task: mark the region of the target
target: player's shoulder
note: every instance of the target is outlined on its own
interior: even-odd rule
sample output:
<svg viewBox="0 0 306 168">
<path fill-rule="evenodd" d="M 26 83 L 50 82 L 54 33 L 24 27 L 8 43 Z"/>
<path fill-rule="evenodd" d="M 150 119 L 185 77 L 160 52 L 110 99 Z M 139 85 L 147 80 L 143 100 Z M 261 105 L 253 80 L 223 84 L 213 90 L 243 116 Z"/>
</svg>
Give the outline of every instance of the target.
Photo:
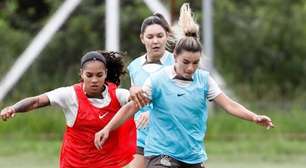
<svg viewBox="0 0 306 168">
<path fill-rule="evenodd" d="M 140 64 L 145 61 L 145 55 L 142 55 L 138 57 L 131 61 L 129 65 L 127 66 L 130 67 L 135 66 Z"/>
</svg>

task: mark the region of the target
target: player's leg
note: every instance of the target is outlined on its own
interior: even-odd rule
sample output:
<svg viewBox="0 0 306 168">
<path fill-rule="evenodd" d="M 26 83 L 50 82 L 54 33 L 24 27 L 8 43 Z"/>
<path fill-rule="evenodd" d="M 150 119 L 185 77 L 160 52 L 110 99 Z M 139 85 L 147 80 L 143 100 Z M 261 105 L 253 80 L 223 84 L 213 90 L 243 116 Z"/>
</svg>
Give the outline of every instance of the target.
<svg viewBox="0 0 306 168">
<path fill-rule="evenodd" d="M 129 164 L 129 168 L 145 168 L 145 162 L 144 153 L 144 149 L 141 147 L 137 147 L 137 151 L 135 155 L 134 154 L 134 158 Z"/>
</svg>

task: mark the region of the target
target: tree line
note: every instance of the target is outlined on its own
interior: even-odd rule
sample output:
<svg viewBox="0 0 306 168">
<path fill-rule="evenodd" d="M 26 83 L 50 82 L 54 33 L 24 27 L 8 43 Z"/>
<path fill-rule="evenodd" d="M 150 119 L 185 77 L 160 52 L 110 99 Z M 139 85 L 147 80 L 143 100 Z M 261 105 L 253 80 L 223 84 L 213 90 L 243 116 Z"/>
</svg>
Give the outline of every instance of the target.
<svg viewBox="0 0 306 168">
<path fill-rule="evenodd" d="M 228 0 L 226 1 L 214 1 L 214 19 L 215 65 L 227 82 L 229 86 L 235 90 L 237 94 L 251 100 L 293 100 L 306 98 L 306 58 L 306 1 L 300 0 L 272 0 L 268 1 L 260 0 Z M 105 43 L 105 1 L 100 0 L 83 1 L 80 5 L 44 50 L 39 57 L 10 93 L 8 99 L 19 99 L 27 95 L 33 95 L 63 85 L 68 85 L 78 81 L 79 61 L 82 55 L 87 51 L 97 49 L 104 49 Z M 43 0 L 39 1 L 17 0 L 6 0 L 0 2 L 0 79 L 6 73 L 15 60 L 19 56 L 50 17 L 63 1 L 57 0 Z M 128 55 L 126 62 L 144 53 L 145 50 L 139 39 L 140 27 L 142 20 L 151 14 L 151 13 L 142 0 L 121 0 L 120 27 L 120 45 L 122 51 L 126 51 Z M 195 0 L 190 0 L 191 7 L 195 10 L 195 16 L 201 24 L 201 1 Z M 181 4 L 186 1 L 176 0 L 177 14 Z M 128 76 L 123 81 L 123 86 L 129 87 Z M 163 0 L 165 4 L 169 7 L 169 1 Z"/>
</svg>

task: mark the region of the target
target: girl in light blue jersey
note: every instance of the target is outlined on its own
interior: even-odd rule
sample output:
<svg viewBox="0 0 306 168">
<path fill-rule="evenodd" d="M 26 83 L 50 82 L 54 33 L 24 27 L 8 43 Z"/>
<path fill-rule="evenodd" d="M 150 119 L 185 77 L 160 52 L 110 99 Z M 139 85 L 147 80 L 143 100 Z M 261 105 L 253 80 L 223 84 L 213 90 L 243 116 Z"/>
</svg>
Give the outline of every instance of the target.
<svg viewBox="0 0 306 168">
<path fill-rule="evenodd" d="M 198 37 L 198 26 L 193 20 L 190 9 L 188 4 L 184 4 L 181 9 L 179 24 L 183 34 L 176 44 L 174 51 L 175 64 L 164 68 L 150 76 L 144 83 L 143 88 L 146 96 L 152 104 L 152 110 L 150 114 L 150 128 L 145 143 L 146 168 L 164 168 L 168 167 L 183 168 L 199 168 L 204 167 L 204 163 L 207 159 L 205 148 L 204 139 L 207 127 L 207 100 L 213 101 L 227 112 L 242 119 L 254 122 L 267 128 L 274 127 L 270 118 L 264 115 L 257 115 L 231 99 L 222 92 L 211 77 L 208 72 L 198 69 L 200 59 L 202 52 L 202 47 Z M 129 102 L 127 105 L 123 106 L 109 124 L 96 134 L 95 145 L 100 149 L 108 136 L 110 130 L 115 129 L 131 116 L 139 109 L 135 102 Z"/>
<path fill-rule="evenodd" d="M 141 29 L 140 37 L 141 41 L 145 46 L 146 50 L 145 54 L 135 59 L 129 64 L 128 69 L 132 85 L 131 94 L 132 99 L 136 99 L 132 96 L 134 96 L 133 91 L 137 90 L 137 87 L 141 89 L 145 81 L 152 73 L 157 71 L 161 69 L 162 67 L 174 64 L 174 58 L 172 53 L 166 51 L 166 45 L 168 38 L 170 32 L 171 34 L 170 26 L 161 14 L 157 13 L 145 19 L 142 24 Z M 148 123 L 149 121 L 149 116 L 151 105 L 146 106 L 141 108 L 135 115 L 135 120 L 137 124 L 137 152 L 135 155 L 133 161 L 128 165 L 132 168 L 144 168 L 144 152 L 145 140 L 149 127 Z"/>
</svg>

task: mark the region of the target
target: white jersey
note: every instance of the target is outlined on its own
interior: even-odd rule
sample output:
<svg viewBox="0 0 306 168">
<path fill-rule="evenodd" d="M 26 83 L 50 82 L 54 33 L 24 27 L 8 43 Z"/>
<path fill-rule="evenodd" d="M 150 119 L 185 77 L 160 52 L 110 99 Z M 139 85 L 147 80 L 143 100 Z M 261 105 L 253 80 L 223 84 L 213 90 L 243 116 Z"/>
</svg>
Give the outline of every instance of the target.
<svg viewBox="0 0 306 168">
<path fill-rule="evenodd" d="M 73 86 L 70 86 L 66 87 L 62 87 L 51 91 L 46 93 L 46 94 L 49 99 L 51 105 L 54 105 L 59 107 L 63 109 L 65 115 L 66 123 L 67 127 L 71 127 L 73 126 L 77 116 L 78 110 L 78 101 L 76 93 Z M 88 98 L 88 99 L 93 106 L 100 108 L 106 107 L 111 101 L 110 94 L 109 96 L 107 85 L 105 89 L 102 94 L 103 95 L 103 99 L 92 98 Z M 129 91 L 125 89 L 117 88 L 116 91 L 116 96 L 121 106 L 122 106 L 128 102 L 129 95 Z"/>
</svg>

